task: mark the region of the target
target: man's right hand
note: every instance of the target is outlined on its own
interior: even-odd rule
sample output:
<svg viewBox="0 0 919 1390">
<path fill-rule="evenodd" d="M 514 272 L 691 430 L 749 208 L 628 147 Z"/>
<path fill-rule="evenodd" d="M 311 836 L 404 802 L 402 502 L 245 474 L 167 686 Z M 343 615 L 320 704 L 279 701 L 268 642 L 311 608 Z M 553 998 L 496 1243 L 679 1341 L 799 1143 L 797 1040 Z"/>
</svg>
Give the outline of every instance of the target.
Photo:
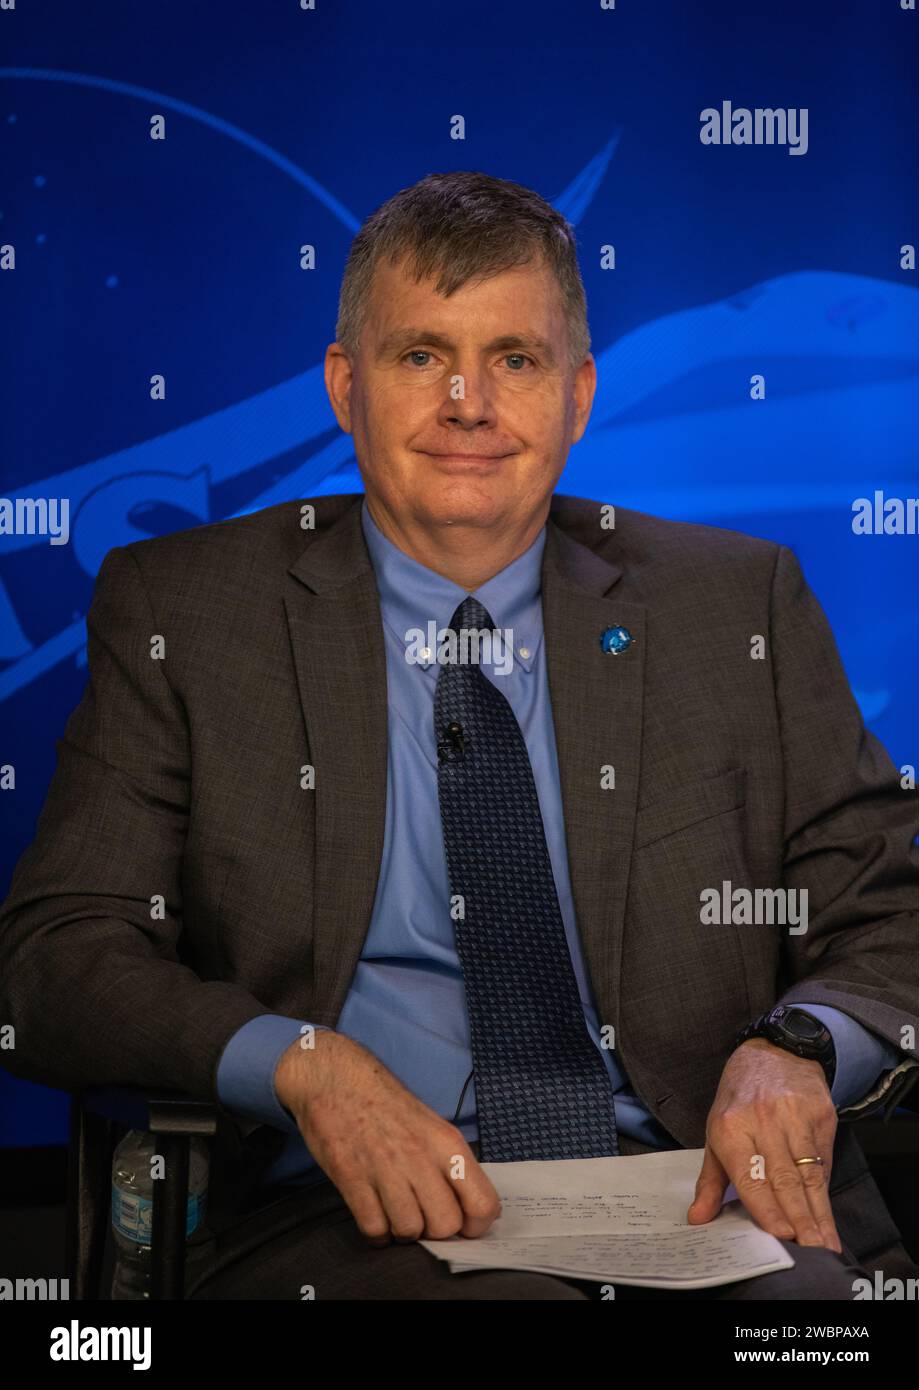
<svg viewBox="0 0 919 1390">
<path fill-rule="evenodd" d="M 312 1047 L 304 1047 L 300 1038 L 283 1053 L 275 1072 L 275 1090 L 282 1105 L 292 1114 L 313 1157 L 344 1198 L 364 1236 L 374 1245 L 462 1235 L 473 1238 L 485 1233 L 500 1213 L 500 1198 L 458 1129 L 411 1094 L 373 1054 L 351 1039 L 330 1030 L 316 1030 Z M 458 1168 L 463 1177 L 450 1176 Z"/>
</svg>

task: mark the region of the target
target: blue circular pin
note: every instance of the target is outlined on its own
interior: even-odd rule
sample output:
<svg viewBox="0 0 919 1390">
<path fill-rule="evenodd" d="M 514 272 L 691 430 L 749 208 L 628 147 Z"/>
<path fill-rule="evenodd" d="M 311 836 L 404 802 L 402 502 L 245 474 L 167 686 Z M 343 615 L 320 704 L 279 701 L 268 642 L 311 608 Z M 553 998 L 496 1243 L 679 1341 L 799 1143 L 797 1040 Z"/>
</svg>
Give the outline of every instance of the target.
<svg viewBox="0 0 919 1390">
<path fill-rule="evenodd" d="M 605 629 L 601 635 L 600 639 L 601 651 L 617 655 L 626 650 L 635 640 L 627 628 L 616 624 Z"/>
</svg>

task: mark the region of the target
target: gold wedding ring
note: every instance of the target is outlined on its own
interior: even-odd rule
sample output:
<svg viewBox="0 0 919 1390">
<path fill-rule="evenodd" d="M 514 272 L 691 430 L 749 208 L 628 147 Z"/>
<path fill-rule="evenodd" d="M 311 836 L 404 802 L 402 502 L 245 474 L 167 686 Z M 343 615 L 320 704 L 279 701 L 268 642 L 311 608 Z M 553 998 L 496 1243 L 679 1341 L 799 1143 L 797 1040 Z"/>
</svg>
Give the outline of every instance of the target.
<svg viewBox="0 0 919 1390">
<path fill-rule="evenodd" d="M 803 1157 L 795 1160 L 794 1161 L 796 1165 L 812 1164 L 814 1163 L 824 1166 L 824 1160 L 820 1157 Z"/>
</svg>

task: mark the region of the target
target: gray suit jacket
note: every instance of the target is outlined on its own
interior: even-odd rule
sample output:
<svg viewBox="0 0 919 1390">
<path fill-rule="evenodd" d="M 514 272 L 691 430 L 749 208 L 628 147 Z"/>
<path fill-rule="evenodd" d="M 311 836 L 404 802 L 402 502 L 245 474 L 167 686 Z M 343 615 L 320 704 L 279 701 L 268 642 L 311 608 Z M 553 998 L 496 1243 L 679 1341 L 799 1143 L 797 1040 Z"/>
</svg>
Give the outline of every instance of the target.
<svg viewBox="0 0 919 1390">
<path fill-rule="evenodd" d="M 58 745 L 58 764 L 33 842 L 19 862 L 0 919 L 0 1018 L 16 1025 L 16 1048 L 2 1058 L 14 1075 L 67 1089 L 123 1082 L 216 1096 L 215 1069 L 228 1038 L 252 1017 L 271 1011 L 335 1026 L 369 926 L 383 841 L 387 760 L 386 670 L 378 597 L 354 495 L 315 499 L 316 529 L 302 530 L 300 502 L 110 550 L 100 570 L 88 619 L 90 682 Z M 919 797 L 902 789 L 888 755 L 863 726 L 827 624 L 789 549 L 735 533 L 617 510 L 615 530 L 602 529 L 599 504 L 557 494 L 553 499 L 542 570 L 545 637 L 574 902 L 596 998 L 638 1095 L 682 1146 L 702 1146 L 707 1114 L 738 1028 L 780 1000 L 833 1004 L 900 1047 L 905 1025 L 919 1030 L 919 877 L 912 843 L 919 826 Z M 834 1166 L 834 1205 L 842 1236 L 861 1255 L 898 1239 L 848 1123 L 840 1124 Z M 808 889 L 809 929 L 799 936 L 778 925 L 700 924 L 700 892 L 728 881 L 734 886 Z M 283 1135 L 224 1116 L 212 1180 L 224 1211 L 277 1151 Z M 897 1103 L 919 1064 L 905 1051 L 903 1065 L 849 1118 Z M 612 623 L 625 625 L 637 640 L 619 657 L 601 652 L 598 634 Z M 315 791 L 301 788 L 304 766 L 316 768 Z M 603 789 L 600 770 L 612 766 L 616 789 Z"/>
</svg>

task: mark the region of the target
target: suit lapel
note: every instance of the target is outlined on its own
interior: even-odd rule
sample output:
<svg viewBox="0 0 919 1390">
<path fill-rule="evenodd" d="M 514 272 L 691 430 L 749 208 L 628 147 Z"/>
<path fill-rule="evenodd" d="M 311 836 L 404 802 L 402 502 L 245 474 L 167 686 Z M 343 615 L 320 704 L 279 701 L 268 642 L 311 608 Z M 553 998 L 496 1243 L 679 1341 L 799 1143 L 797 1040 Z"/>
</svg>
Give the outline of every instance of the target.
<svg viewBox="0 0 919 1390">
<path fill-rule="evenodd" d="M 285 602 L 311 761 L 316 770 L 315 798 L 314 1022 L 335 1026 L 370 924 L 381 862 L 385 824 L 388 748 L 386 661 L 378 593 L 360 522 L 360 494 L 352 506 L 289 567 L 294 580 Z M 617 601 L 611 592 L 622 572 L 565 531 L 558 509 L 548 520 L 542 571 L 543 613 L 549 688 L 556 739 L 571 883 L 577 921 L 602 1022 L 616 1018 L 622 932 L 638 787 L 645 638 L 644 607 Z M 628 628 L 636 641 L 619 657 L 601 652 L 599 641 L 603 629 L 617 623 Z M 614 768 L 615 789 L 601 788 L 602 768 Z"/>
<path fill-rule="evenodd" d="M 316 770 L 315 798 L 315 835 L 313 931 L 314 1022 L 334 1027 L 343 1005 L 370 922 L 383 850 L 387 771 L 387 691 L 384 641 L 377 586 L 360 524 L 360 494 L 325 535 L 313 542 L 288 571 L 295 579 L 285 600 L 293 655 L 312 764 Z"/>
<path fill-rule="evenodd" d="M 637 802 L 641 740 L 645 641 L 645 608 L 618 600 L 614 588 L 622 571 L 560 528 L 550 515 L 542 574 L 544 630 L 550 699 L 555 730 L 571 884 L 578 929 L 589 968 L 601 1024 L 617 1019 L 623 924 Z M 635 639 L 626 651 L 616 656 L 600 650 L 600 634 L 611 625 L 625 626 Z M 602 769 L 613 768 L 615 788 L 604 790 L 601 784 Z M 592 526 L 599 526 L 595 511 Z"/>
</svg>

